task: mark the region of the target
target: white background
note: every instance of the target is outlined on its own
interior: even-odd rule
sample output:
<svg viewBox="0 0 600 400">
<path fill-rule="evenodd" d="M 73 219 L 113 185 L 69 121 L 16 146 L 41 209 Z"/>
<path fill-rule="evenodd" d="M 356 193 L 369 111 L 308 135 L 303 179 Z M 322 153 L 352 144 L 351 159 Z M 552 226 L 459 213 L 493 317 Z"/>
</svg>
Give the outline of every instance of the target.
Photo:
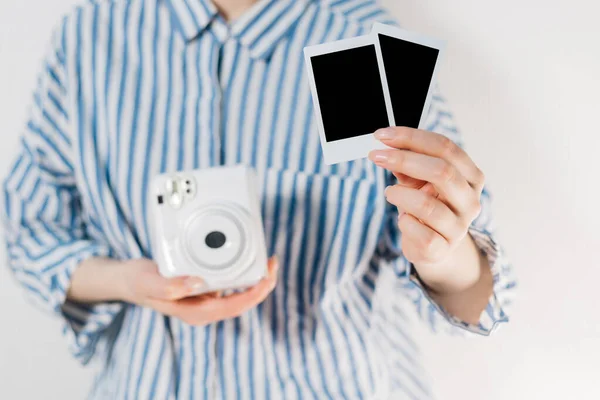
<svg viewBox="0 0 600 400">
<path fill-rule="evenodd" d="M 520 290 L 512 322 L 490 339 L 468 340 L 422 336 L 439 399 L 600 399 L 600 290 L 600 212 L 600 174 L 600 3 L 593 0 L 507 0 L 500 2 L 469 0 L 446 2 L 430 0 L 390 0 L 386 1 L 406 27 L 447 39 L 450 50 L 441 71 L 441 86 L 453 106 L 461 128 L 467 140 L 467 149 L 486 173 L 494 195 L 502 240 L 519 270 Z M 4 266 L 0 270 L 0 399 L 82 399 L 91 383 L 90 373 L 71 360 L 60 337 L 58 324 L 27 304 Z M 15 148 L 38 67 L 51 28 L 71 5 L 73 0 L 1 0 L 0 11 L 0 172 L 4 175 Z"/>
</svg>

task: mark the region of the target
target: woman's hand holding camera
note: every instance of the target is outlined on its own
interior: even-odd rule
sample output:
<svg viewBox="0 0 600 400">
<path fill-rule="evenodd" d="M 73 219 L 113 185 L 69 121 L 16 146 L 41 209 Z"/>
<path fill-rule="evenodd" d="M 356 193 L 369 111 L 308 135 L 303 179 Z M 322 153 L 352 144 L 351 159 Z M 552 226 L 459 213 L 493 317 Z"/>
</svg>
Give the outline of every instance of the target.
<svg viewBox="0 0 600 400">
<path fill-rule="evenodd" d="M 206 325 L 214 322 L 239 316 L 263 302 L 275 287 L 277 281 L 278 261 L 274 256 L 268 263 L 268 275 L 256 285 L 246 291 L 223 297 L 218 293 L 211 293 L 194 296 L 203 286 L 203 279 L 192 277 L 165 278 L 159 274 L 157 265 L 150 259 L 137 259 L 121 262 L 109 259 L 95 258 L 84 261 L 76 270 L 71 279 L 71 286 L 68 292 L 68 298 L 74 301 L 85 302 L 93 302 L 117 300 L 151 308 L 163 314 L 175 317 L 191 325 Z"/>
</svg>

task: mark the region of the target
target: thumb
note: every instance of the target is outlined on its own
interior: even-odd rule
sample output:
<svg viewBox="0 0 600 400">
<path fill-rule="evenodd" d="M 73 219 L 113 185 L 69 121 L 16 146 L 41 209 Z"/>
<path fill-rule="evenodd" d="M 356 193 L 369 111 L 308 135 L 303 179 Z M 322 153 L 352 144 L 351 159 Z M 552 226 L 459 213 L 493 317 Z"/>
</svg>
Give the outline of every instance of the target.
<svg viewBox="0 0 600 400">
<path fill-rule="evenodd" d="M 198 277 L 187 277 L 165 278 L 157 273 L 155 274 L 147 274 L 140 277 L 140 285 L 145 295 L 150 298 L 165 300 L 177 300 L 197 294 L 203 288 L 205 284 L 204 280 Z"/>
</svg>

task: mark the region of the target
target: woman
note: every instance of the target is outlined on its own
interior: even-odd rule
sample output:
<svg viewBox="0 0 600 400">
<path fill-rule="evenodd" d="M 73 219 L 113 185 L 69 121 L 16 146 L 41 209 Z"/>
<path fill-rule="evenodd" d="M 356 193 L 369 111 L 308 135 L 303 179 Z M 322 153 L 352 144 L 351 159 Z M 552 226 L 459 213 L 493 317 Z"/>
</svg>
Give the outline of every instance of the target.
<svg viewBox="0 0 600 400">
<path fill-rule="evenodd" d="M 510 269 L 490 231 L 489 195 L 483 190 L 484 176 L 464 151 L 442 98 L 436 93 L 425 131 L 397 127 L 378 131 L 375 136 L 394 149 L 372 153 L 369 160 L 323 166 L 302 56 L 303 46 L 364 34 L 374 22 L 395 23 L 374 1 L 296 1 L 118 0 L 85 4 L 66 17 L 55 32 L 34 99 L 33 109 L 16 161 L 5 182 L 5 228 L 12 270 L 31 297 L 65 320 L 65 335 L 75 356 L 84 363 L 95 361 L 98 372 L 90 398 L 141 398 L 334 398 L 430 398 L 410 325 L 412 308 L 437 330 L 460 329 L 486 335 L 507 318 L 505 307 L 514 284 Z M 270 259 L 268 277 L 247 292 L 230 296 L 191 296 L 204 282 L 199 278 L 162 278 L 153 262 L 145 195 L 149 180 L 157 173 L 237 163 L 252 165 L 261 179 L 264 224 Z"/>
</svg>

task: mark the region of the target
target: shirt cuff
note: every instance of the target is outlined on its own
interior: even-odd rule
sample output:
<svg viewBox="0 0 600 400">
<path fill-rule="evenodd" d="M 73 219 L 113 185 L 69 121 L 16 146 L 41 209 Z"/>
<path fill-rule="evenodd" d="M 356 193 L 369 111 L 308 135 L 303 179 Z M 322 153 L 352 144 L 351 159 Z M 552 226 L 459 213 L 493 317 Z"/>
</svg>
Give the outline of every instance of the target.
<svg viewBox="0 0 600 400">
<path fill-rule="evenodd" d="M 55 313 L 63 317 L 64 322 L 63 333 L 67 340 L 69 351 L 83 364 L 87 364 L 94 354 L 98 342 L 104 330 L 110 326 L 119 312 L 123 310 L 123 304 L 119 302 L 109 302 L 89 304 L 78 303 L 67 299 L 67 293 L 73 273 L 84 260 L 94 257 L 110 257 L 110 251 L 107 247 L 89 242 L 84 248 L 78 246 L 78 249 L 72 256 L 65 260 L 58 273 L 52 276 L 50 284 L 50 304 Z M 81 246 L 81 241 L 76 244 Z"/>
<path fill-rule="evenodd" d="M 481 335 L 488 336 L 495 331 L 500 324 L 509 321 L 504 305 L 510 303 L 511 291 L 505 289 L 512 289 L 514 284 L 510 277 L 510 266 L 504 259 L 501 248 L 488 233 L 472 227 L 468 230 L 479 250 L 487 257 L 493 278 L 493 293 L 485 309 L 482 313 L 478 324 L 474 325 L 460 319 L 451 314 L 431 298 L 425 286 L 418 276 L 413 264 L 411 262 L 406 272 L 409 279 L 409 285 L 418 288 L 422 294 L 428 301 L 430 311 L 436 313 L 450 324 L 449 328 L 456 327 L 463 331 Z"/>
</svg>

